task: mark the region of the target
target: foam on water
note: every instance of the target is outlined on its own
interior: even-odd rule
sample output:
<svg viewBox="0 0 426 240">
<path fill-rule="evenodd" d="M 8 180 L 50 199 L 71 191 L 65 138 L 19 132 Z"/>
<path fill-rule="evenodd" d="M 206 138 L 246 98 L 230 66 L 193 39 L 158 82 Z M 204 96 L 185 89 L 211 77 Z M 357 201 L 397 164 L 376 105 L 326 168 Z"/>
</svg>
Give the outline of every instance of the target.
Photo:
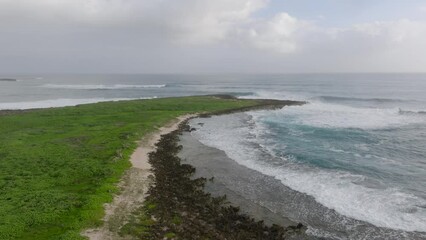
<svg viewBox="0 0 426 240">
<path fill-rule="evenodd" d="M 64 89 L 87 90 L 100 90 L 131 89 L 135 89 L 154 88 L 163 88 L 167 86 L 166 84 L 148 85 L 123 84 L 101 85 L 103 84 L 97 85 L 73 85 L 53 84 L 46 84 L 41 86 L 45 88 Z"/>
<path fill-rule="evenodd" d="M 64 98 L 60 99 L 56 99 L 44 100 L 25 102 L 16 102 L 4 103 L 0 103 L 0 110 L 20 110 L 29 109 L 46 108 L 57 107 L 74 106 L 82 104 L 97 103 L 97 102 L 116 101 L 128 100 L 143 99 L 152 99 L 150 98 L 99 98 L 77 99 L 69 99 Z"/>
<path fill-rule="evenodd" d="M 271 99 L 306 101 L 309 103 L 302 106 L 293 106 L 284 108 L 280 111 L 276 112 L 277 117 L 291 116 L 292 120 L 300 124 L 317 127 L 340 128 L 380 129 L 399 127 L 405 125 L 426 122 L 426 111 L 424 108 L 418 109 L 394 107 L 370 107 L 361 105 L 357 107 L 341 103 L 350 102 L 365 102 L 372 103 L 372 106 L 377 106 L 377 102 L 382 103 L 399 103 L 399 104 L 415 102 L 417 106 L 422 104 L 411 100 L 373 98 L 369 99 L 344 97 L 338 97 L 326 96 L 314 97 L 307 94 L 298 94 L 286 92 L 274 92 L 261 90 L 251 95 L 238 97 L 241 98 Z"/>
<path fill-rule="evenodd" d="M 299 124 L 317 127 L 336 128 L 348 128 L 371 129 L 378 129 L 393 128 L 416 123 L 424 123 L 426 120 L 425 116 L 418 115 L 402 114 L 401 109 L 397 108 L 361 108 L 342 105 L 318 102 L 314 102 L 301 106 L 287 107 L 274 113 L 277 118 L 287 117 L 291 117 L 291 121 Z"/>
<path fill-rule="evenodd" d="M 277 92 L 265 90 L 259 90 L 255 92 L 247 95 L 242 96 L 238 96 L 238 98 L 245 99 L 271 99 L 286 100 L 303 101 L 307 101 L 310 97 L 301 93 L 297 94 L 296 93 L 288 92 L 281 91 Z"/>
<path fill-rule="evenodd" d="M 238 163 L 280 180 L 283 184 L 297 191 L 305 193 L 313 197 L 324 206 L 335 210 L 341 214 L 358 220 L 365 221 L 380 227 L 409 231 L 426 231 L 426 200 L 397 188 L 385 187 L 372 187 L 365 183 L 371 181 L 368 177 L 343 171 L 323 169 L 296 163 L 283 157 L 272 156 L 266 157 L 265 153 L 271 153 L 266 149 L 262 148 L 263 143 L 259 136 L 259 131 L 264 131 L 264 128 L 255 124 L 243 124 L 237 118 L 230 116 L 221 116 L 210 119 L 203 119 L 204 124 L 201 128 L 194 119 L 192 126 L 200 129 L 191 133 L 204 144 L 224 151 L 227 155 Z M 267 160 L 267 158 L 275 158 L 274 162 Z"/>
<path fill-rule="evenodd" d="M 409 231 L 426 231 L 426 210 L 421 207 L 426 204 L 425 200 L 411 194 L 402 192 L 401 189 L 393 188 L 382 189 L 372 188 L 363 185 L 363 182 L 367 180 L 365 176 L 351 174 L 343 172 L 312 169 L 299 169 L 295 166 L 291 168 L 282 168 L 279 170 L 267 171 L 288 186 L 295 190 L 306 193 L 314 197 L 316 201 L 331 209 L 335 210 L 341 214 L 356 219 L 369 222 L 376 226 Z"/>
</svg>

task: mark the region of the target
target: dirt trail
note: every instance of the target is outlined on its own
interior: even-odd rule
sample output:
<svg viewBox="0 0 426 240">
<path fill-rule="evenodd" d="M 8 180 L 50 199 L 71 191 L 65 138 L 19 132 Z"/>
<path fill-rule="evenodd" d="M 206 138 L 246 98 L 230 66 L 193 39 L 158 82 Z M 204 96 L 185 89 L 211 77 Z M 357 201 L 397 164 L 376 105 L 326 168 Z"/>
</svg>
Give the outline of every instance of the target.
<svg viewBox="0 0 426 240">
<path fill-rule="evenodd" d="M 155 150 L 155 144 L 161 139 L 161 135 L 167 134 L 177 129 L 180 123 L 189 118 L 196 115 L 184 115 L 177 118 L 173 121 L 152 134 L 146 136 L 139 142 L 139 146 L 132 155 L 130 159 L 132 166 L 129 170 L 127 170 L 119 184 L 120 193 L 114 197 L 113 202 L 104 205 L 105 215 L 103 219 L 104 223 L 102 227 L 94 229 L 89 229 L 83 232 L 82 235 L 87 237 L 91 240 L 125 240 L 133 238 L 119 236 L 118 233 L 120 229 L 127 221 L 132 212 L 142 205 L 144 200 L 152 178 L 150 171 L 151 166 L 148 161 L 148 154 Z"/>
</svg>

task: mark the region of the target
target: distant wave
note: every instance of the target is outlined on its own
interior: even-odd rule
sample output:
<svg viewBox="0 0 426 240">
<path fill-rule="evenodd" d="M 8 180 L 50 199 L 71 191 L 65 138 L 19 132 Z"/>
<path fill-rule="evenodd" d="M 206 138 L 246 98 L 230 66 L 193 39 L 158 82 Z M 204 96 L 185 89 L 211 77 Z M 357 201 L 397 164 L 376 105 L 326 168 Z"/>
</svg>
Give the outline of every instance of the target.
<svg viewBox="0 0 426 240">
<path fill-rule="evenodd" d="M 355 101 L 360 102 L 365 102 L 384 103 L 394 103 L 405 102 L 409 100 L 394 99 L 382 98 L 361 98 L 349 97 L 329 96 L 320 96 L 313 99 L 317 100 L 331 102 L 346 102 L 351 101 L 351 102 Z"/>
<path fill-rule="evenodd" d="M 0 78 L 0 82 L 14 82 L 19 81 L 17 79 L 13 78 Z"/>
<path fill-rule="evenodd" d="M 355 128 L 367 130 L 392 128 L 424 122 L 424 118 L 416 112 L 407 113 L 407 111 L 402 111 L 398 108 L 361 108 L 329 103 L 315 102 L 301 106 L 293 107 L 287 107 L 274 113 L 277 117 L 286 118 L 295 123 L 322 128 Z"/>
<path fill-rule="evenodd" d="M 237 96 L 238 98 L 243 99 L 273 99 L 284 100 L 305 101 L 309 101 L 309 98 L 305 96 L 296 94 L 289 92 L 285 92 L 281 91 L 279 92 L 271 91 L 261 90 L 250 94 Z"/>
<path fill-rule="evenodd" d="M 305 105 L 288 107 L 276 112 L 282 118 L 286 118 L 290 121 L 297 122 L 304 125 L 329 128 L 356 128 L 368 130 L 392 128 L 411 124 L 424 122 L 424 117 L 426 114 L 426 109 L 401 109 L 393 106 L 412 104 L 417 101 L 410 100 L 379 98 L 359 98 L 347 97 L 327 96 L 311 97 L 285 92 L 258 91 L 251 95 L 238 96 L 238 98 L 260 98 L 290 100 L 302 100 L 310 102 Z M 366 103 L 368 104 L 351 104 L 352 102 Z M 379 107 L 383 104 L 391 107 Z"/>
<path fill-rule="evenodd" d="M 46 84 L 41 86 L 45 88 L 64 89 L 87 90 L 104 90 L 125 89 L 134 89 L 155 88 L 163 88 L 167 86 L 166 84 L 152 85 L 138 85 L 122 84 L 102 85 L 104 84 L 96 85 L 71 85 L 51 84 Z"/>
<path fill-rule="evenodd" d="M 74 106 L 82 104 L 87 104 L 92 103 L 112 101 L 132 100 L 143 99 L 151 99 L 157 97 L 147 97 L 145 98 L 99 98 L 77 99 L 65 99 L 67 98 L 59 99 L 53 99 L 36 101 L 22 102 L 18 102 L 0 103 L 0 110 L 20 110 L 29 109 L 46 108 L 57 107 Z"/>
<path fill-rule="evenodd" d="M 401 114 L 414 115 L 426 115 L 426 110 L 409 110 L 399 109 L 399 113 Z"/>
<path fill-rule="evenodd" d="M 266 91 L 262 90 L 254 93 L 250 95 L 239 96 L 239 98 L 259 98 L 270 99 L 291 100 L 295 100 L 313 102 L 343 103 L 341 104 L 354 102 L 363 103 L 370 103 L 374 105 L 377 104 L 390 104 L 395 103 L 393 104 L 404 103 L 412 103 L 418 101 L 412 100 L 399 99 L 383 98 L 361 98 L 353 97 L 331 96 L 326 95 L 322 96 L 314 96 L 314 97 L 306 95 L 280 91 L 281 92 L 270 91 Z"/>
<path fill-rule="evenodd" d="M 239 98 L 250 96 L 253 96 L 254 93 L 252 92 L 228 92 L 225 94 L 229 94 L 235 96 Z"/>
</svg>

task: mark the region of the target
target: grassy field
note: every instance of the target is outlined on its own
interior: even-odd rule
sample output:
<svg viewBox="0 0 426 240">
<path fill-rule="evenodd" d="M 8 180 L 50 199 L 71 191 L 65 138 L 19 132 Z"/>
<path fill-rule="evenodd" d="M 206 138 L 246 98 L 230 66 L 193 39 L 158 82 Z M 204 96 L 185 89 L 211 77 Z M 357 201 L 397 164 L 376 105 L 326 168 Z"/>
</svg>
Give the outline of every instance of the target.
<svg viewBox="0 0 426 240">
<path fill-rule="evenodd" d="M 82 229 L 99 225 L 103 214 L 103 203 L 111 201 L 113 193 L 117 191 L 115 185 L 125 170 L 130 167 L 129 156 L 136 147 L 135 141 L 181 114 L 200 112 L 212 112 L 257 105 L 262 101 L 227 99 L 212 97 L 185 97 L 183 98 L 172 98 L 100 103 L 68 107 L 19 112 L 0 112 L 0 239 L 82 239 L 79 233 Z"/>
</svg>

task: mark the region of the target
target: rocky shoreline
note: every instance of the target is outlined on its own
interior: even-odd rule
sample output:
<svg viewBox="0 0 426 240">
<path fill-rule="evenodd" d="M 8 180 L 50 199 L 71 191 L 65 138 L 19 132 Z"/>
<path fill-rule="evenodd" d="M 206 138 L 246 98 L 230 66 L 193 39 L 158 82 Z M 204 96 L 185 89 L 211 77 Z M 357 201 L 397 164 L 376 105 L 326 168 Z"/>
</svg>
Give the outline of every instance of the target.
<svg viewBox="0 0 426 240">
<path fill-rule="evenodd" d="M 122 229 L 122 234 L 136 236 L 141 239 L 264 239 L 301 239 L 297 237 L 304 232 L 305 227 L 301 224 L 285 227 L 274 224 L 270 227 L 262 221 L 257 221 L 251 217 L 240 212 L 239 208 L 231 205 L 227 202 L 226 197 L 215 197 L 203 190 L 207 181 L 214 181 L 214 179 L 194 178 L 195 168 L 188 164 L 184 164 L 178 156 L 179 151 L 183 148 L 179 144 L 179 137 L 182 132 L 190 130 L 187 122 L 183 122 L 177 130 L 162 136 L 161 140 L 157 143 L 155 152 L 150 153 L 149 159 L 154 177 L 153 183 L 149 189 L 145 204 Z"/>
<path fill-rule="evenodd" d="M 183 163 L 189 164 L 197 169 L 193 177 L 196 178 L 203 177 L 209 179 L 213 177 L 214 181 L 207 181 L 204 190 L 216 197 L 226 195 L 227 199 L 231 204 L 239 207 L 241 211 L 257 220 L 262 220 L 268 225 L 276 224 L 284 227 L 298 224 L 287 216 L 291 214 L 282 215 L 285 211 L 276 212 L 270 209 L 268 205 L 281 201 L 282 195 L 281 183 L 277 180 L 264 175 L 256 171 L 241 165 L 229 158 L 226 153 L 218 149 L 207 146 L 202 143 L 189 132 L 183 132 L 180 136 L 179 143 L 183 148 L 178 154 Z"/>
</svg>

